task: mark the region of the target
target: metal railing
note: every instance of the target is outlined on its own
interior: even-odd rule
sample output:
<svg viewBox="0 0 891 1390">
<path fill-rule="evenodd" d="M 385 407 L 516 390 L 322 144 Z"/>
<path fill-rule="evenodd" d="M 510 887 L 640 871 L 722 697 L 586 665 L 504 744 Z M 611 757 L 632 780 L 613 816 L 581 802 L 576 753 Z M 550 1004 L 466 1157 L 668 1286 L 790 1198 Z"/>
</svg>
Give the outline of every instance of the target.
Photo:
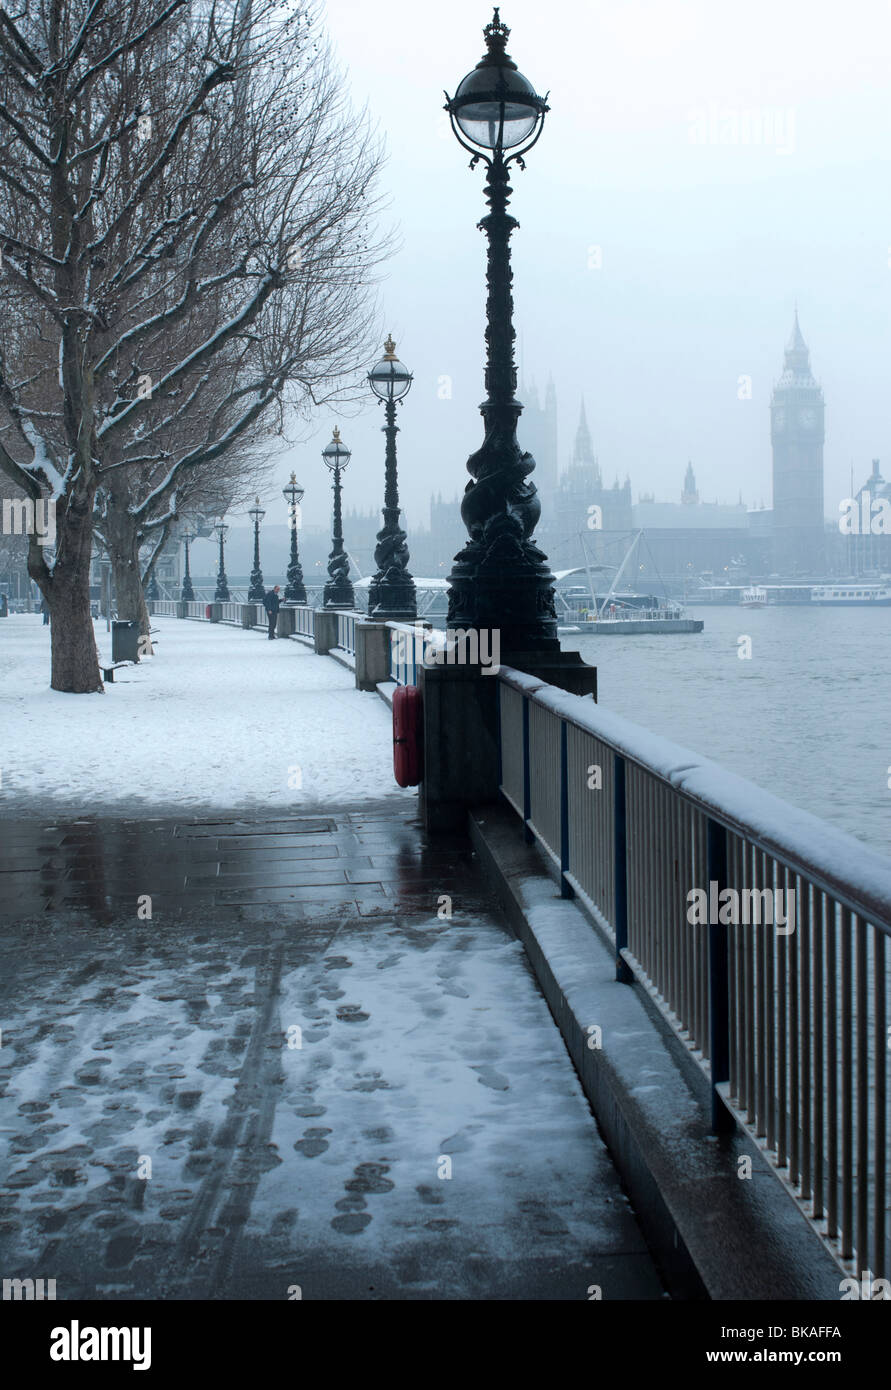
<svg viewBox="0 0 891 1390">
<path fill-rule="evenodd" d="M 204 601 L 198 600 L 185 602 L 185 617 L 195 619 L 206 619 L 206 611 L 207 605 Z"/>
<path fill-rule="evenodd" d="M 356 622 L 363 620 L 364 614 L 349 611 L 337 613 L 337 647 L 351 655 L 355 655 L 355 632 Z"/>
<path fill-rule="evenodd" d="M 715 1129 L 737 1122 L 749 1131 L 836 1254 L 879 1279 L 891 1274 L 888 1222 L 889 1099 L 887 1081 L 891 1000 L 891 859 L 699 756 L 591 703 L 504 667 L 499 674 L 499 778 L 502 794 L 521 817 L 528 840 L 537 839 L 556 866 L 563 896 L 577 895 L 616 947 L 617 979 L 642 983 L 711 1080 Z"/>
<path fill-rule="evenodd" d="M 390 633 L 390 679 L 399 685 L 416 686 L 418 667 L 423 662 L 423 652 L 422 641 L 418 639 L 417 629 L 413 624 L 402 622 L 387 622 Z"/>
<path fill-rule="evenodd" d="M 299 605 L 293 609 L 295 616 L 295 632 L 301 635 L 312 638 L 314 635 L 314 609 L 308 606 Z"/>
<path fill-rule="evenodd" d="M 390 679 L 400 685 L 418 685 L 418 670 L 424 665 L 425 649 L 428 653 L 432 646 L 445 647 L 447 636 L 444 631 L 433 628 L 429 621 L 419 619 L 414 623 L 390 621 L 386 624 L 390 631 Z"/>
<path fill-rule="evenodd" d="M 176 616 L 177 610 L 177 602 L 173 600 L 158 599 L 148 601 L 149 610 L 151 615 L 170 616 Z"/>
</svg>

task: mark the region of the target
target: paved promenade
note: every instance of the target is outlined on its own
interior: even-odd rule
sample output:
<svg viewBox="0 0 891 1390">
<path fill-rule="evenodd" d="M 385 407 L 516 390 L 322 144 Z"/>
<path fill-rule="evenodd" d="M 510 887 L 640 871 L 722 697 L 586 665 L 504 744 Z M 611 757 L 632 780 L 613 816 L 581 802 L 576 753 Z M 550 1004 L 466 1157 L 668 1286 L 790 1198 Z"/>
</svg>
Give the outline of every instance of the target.
<svg viewBox="0 0 891 1390">
<path fill-rule="evenodd" d="M 58 1298 L 312 1298 L 439 1298 L 586 1299 L 595 1284 L 606 1299 L 663 1297 L 660 1284 L 547 1007 L 462 838 L 425 840 L 411 804 L 390 802 L 299 818 L 259 819 L 241 812 L 213 820 L 5 820 L 0 841 L 0 1276 L 56 1278 Z"/>
</svg>

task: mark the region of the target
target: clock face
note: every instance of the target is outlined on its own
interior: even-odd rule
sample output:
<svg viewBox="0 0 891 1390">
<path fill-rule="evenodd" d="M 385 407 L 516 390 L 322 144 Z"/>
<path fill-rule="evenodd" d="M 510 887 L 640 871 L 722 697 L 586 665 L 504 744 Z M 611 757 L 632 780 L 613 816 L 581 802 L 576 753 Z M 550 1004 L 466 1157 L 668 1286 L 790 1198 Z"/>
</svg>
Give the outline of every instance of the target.
<svg viewBox="0 0 891 1390">
<path fill-rule="evenodd" d="M 774 413 L 774 427 L 777 432 L 782 432 L 785 427 L 785 413 L 783 409 L 776 409 Z"/>
<path fill-rule="evenodd" d="M 803 408 L 799 414 L 799 421 L 802 428 L 807 429 L 812 429 L 816 424 L 816 411 L 810 408 Z"/>
</svg>

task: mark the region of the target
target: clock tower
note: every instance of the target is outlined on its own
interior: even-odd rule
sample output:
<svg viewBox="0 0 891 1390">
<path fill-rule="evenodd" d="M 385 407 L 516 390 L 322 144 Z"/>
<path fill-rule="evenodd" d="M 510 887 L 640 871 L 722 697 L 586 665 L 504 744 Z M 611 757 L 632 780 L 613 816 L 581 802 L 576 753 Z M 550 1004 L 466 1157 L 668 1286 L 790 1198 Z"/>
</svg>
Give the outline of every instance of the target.
<svg viewBox="0 0 891 1390">
<path fill-rule="evenodd" d="M 823 477 L 824 406 L 822 391 L 811 372 L 808 348 L 801 333 L 796 309 L 793 331 L 785 352 L 784 370 L 774 389 L 771 402 L 771 436 L 773 460 L 773 500 L 774 568 L 777 573 L 787 576 L 803 575 L 822 576 L 825 571 Z"/>
</svg>

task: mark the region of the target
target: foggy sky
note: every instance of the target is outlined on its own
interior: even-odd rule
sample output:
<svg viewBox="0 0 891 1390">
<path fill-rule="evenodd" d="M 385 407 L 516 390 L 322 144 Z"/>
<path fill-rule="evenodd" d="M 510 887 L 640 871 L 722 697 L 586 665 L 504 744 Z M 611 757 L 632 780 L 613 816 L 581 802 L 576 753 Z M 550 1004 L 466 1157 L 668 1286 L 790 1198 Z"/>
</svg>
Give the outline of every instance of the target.
<svg viewBox="0 0 891 1390">
<path fill-rule="evenodd" d="M 891 8 L 886 0 L 858 0 L 842 9 L 823 0 L 753 0 L 743 7 L 709 0 L 606 0 L 601 4 L 507 0 L 501 15 L 512 30 L 507 49 L 539 92 L 550 91 L 551 114 L 524 171 L 513 176 L 515 325 L 522 345 L 521 375 L 542 387 L 552 372 L 559 394 L 561 467 L 568 462 L 582 393 L 604 478 L 631 476 L 634 501 L 642 490 L 677 501 L 687 459 L 692 459 L 702 499 L 771 504 L 768 403 L 797 304 L 814 371 L 826 395 L 826 513 L 836 517 L 838 500 L 863 481 L 875 455 L 891 470 L 888 410 L 891 213 Z M 448 129 L 442 102 L 483 54 L 482 30 L 492 7 L 475 0 L 431 4 L 424 0 L 328 0 L 328 27 L 357 105 L 367 102 L 385 138 L 389 157 L 383 182 L 402 244 L 381 285 L 382 335 L 391 330 L 416 382 L 400 413 L 399 455 L 401 495 L 411 525 L 425 525 L 431 489 L 450 497 L 464 489 L 466 458 L 482 438 L 485 237 L 474 225 L 485 212 L 482 166 L 474 170 Z M 354 458 L 345 477 L 345 506 L 380 507 L 383 485 L 382 411 L 371 401 L 363 417 L 340 421 Z M 337 419 L 324 414 L 314 434 L 281 463 L 279 487 L 293 466 L 306 489 L 304 522 L 324 525 L 330 508 L 330 479 L 319 455 Z M 743 143 L 743 112 L 756 111 L 773 143 Z M 752 400 L 737 399 L 741 375 L 752 378 Z M 451 377 L 451 400 L 439 399 L 442 377 Z"/>
</svg>

